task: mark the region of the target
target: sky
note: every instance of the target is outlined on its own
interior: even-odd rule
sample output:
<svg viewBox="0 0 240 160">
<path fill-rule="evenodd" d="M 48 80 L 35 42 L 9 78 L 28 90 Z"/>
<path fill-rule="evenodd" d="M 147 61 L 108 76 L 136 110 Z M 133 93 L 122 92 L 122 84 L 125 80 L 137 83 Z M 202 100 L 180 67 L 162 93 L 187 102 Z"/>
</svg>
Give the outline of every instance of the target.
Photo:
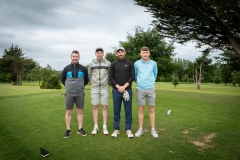
<svg viewBox="0 0 240 160">
<path fill-rule="evenodd" d="M 126 41 L 126 37 L 128 33 L 133 34 L 136 26 L 140 26 L 146 30 L 153 27 L 150 24 L 153 19 L 149 12 L 143 12 L 147 10 L 145 8 L 134 4 L 134 1 L 130 0 L 59 0 L 0 0 L 0 57 L 2 57 L 4 49 L 8 48 L 12 45 L 18 45 L 24 52 L 26 57 L 32 58 L 33 60 L 38 62 L 40 66 L 45 67 L 49 64 L 54 70 L 61 70 L 67 65 L 71 63 L 70 56 L 73 50 L 78 50 L 80 53 L 80 64 L 87 65 L 95 58 L 95 49 L 99 47 L 103 48 L 105 53 L 114 52 L 113 47 L 119 46 L 119 41 Z M 194 42 L 191 42 L 185 45 L 174 44 L 175 48 L 176 57 L 193 61 L 201 55 L 201 49 L 196 50 Z"/>
</svg>

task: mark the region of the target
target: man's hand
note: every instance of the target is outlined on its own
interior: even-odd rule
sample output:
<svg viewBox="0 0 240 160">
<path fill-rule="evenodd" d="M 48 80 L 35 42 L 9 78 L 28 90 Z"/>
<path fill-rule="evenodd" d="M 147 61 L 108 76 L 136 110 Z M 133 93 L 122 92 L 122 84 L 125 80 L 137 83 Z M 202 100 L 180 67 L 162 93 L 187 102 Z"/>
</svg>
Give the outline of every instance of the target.
<svg viewBox="0 0 240 160">
<path fill-rule="evenodd" d="M 116 87 L 120 93 L 123 93 L 125 91 L 125 87 L 123 86 L 116 85 Z"/>
</svg>

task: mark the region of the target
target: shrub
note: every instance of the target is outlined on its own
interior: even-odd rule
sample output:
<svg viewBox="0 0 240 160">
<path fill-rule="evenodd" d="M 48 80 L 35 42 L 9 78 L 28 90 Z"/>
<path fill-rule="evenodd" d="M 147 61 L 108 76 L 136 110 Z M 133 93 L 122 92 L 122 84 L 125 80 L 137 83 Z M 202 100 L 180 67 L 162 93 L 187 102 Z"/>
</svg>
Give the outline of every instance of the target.
<svg viewBox="0 0 240 160">
<path fill-rule="evenodd" d="M 176 89 L 176 87 L 179 83 L 179 79 L 177 77 L 173 77 L 172 79 L 172 83 L 175 87 Z"/>
<path fill-rule="evenodd" d="M 59 79 L 60 78 L 55 75 L 53 75 L 46 81 L 42 81 L 40 85 L 40 88 L 43 89 L 61 89 L 62 87 L 61 83 Z"/>
</svg>

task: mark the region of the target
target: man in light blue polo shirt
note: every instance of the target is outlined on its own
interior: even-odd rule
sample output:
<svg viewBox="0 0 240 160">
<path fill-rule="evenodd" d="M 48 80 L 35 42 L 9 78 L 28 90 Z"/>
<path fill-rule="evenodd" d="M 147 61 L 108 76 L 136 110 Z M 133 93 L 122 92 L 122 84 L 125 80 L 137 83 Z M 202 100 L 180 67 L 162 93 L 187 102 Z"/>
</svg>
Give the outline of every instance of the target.
<svg viewBox="0 0 240 160">
<path fill-rule="evenodd" d="M 135 133 L 135 137 L 140 137 L 143 133 L 143 127 L 144 111 L 144 107 L 146 103 L 146 99 L 148 99 L 148 106 L 150 115 L 151 129 L 151 134 L 154 138 L 158 138 L 158 133 L 156 132 L 155 125 L 155 112 L 154 110 L 156 93 L 155 82 L 157 77 L 157 73 L 158 71 L 156 62 L 152 60 L 149 58 L 150 54 L 149 48 L 147 47 L 142 47 L 140 51 L 140 53 L 141 59 L 137 61 L 134 63 L 135 73 L 135 78 L 137 85 L 136 89 L 137 95 L 137 101 L 139 108 L 138 114 L 139 124 L 139 128 L 137 132 Z"/>
</svg>

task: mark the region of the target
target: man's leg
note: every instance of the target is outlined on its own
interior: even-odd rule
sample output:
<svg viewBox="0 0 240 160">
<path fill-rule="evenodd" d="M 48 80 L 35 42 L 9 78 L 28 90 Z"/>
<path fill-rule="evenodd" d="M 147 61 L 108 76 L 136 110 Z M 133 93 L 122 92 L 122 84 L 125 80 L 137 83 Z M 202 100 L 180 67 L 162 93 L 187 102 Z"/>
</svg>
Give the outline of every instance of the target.
<svg viewBox="0 0 240 160">
<path fill-rule="evenodd" d="M 83 115 L 84 103 L 85 93 L 83 93 L 85 92 L 81 93 L 75 96 L 75 101 L 77 109 L 77 115 L 78 125 L 78 129 L 77 133 L 82 135 L 83 136 L 87 136 L 87 133 L 84 131 L 82 126 L 83 122 Z"/>
<path fill-rule="evenodd" d="M 107 108 L 108 104 L 109 94 L 108 88 L 106 89 L 104 89 L 100 90 L 100 98 L 101 96 L 100 100 L 101 98 L 102 110 L 103 124 L 104 125 L 106 126 L 107 124 L 107 119 L 108 113 Z"/>
<path fill-rule="evenodd" d="M 131 130 L 132 124 L 132 90 L 130 89 L 126 91 L 129 93 L 130 99 L 127 101 L 124 100 L 125 116 L 125 130 Z"/>
<path fill-rule="evenodd" d="M 154 108 L 155 104 L 156 90 L 157 89 L 153 88 L 148 90 L 147 91 L 148 103 L 149 113 L 152 130 L 153 129 L 155 128 L 155 112 Z"/>
<path fill-rule="evenodd" d="M 65 95 L 65 99 L 66 111 L 65 118 L 66 128 L 66 132 L 64 136 L 64 138 L 68 138 L 71 133 L 71 128 L 70 130 L 71 126 L 72 112 L 72 111 L 74 103 L 74 100 L 73 95 L 70 94 L 66 92 L 64 95 Z"/>
<path fill-rule="evenodd" d="M 111 137 L 116 138 L 119 133 L 120 127 L 119 128 L 120 121 L 120 117 L 121 105 L 123 97 L 122 98 L 123 94 L 119 92 L 117 91 L 119 90 L 113 89 L 112 92 L 113 97 L 114 113 L 114 131 L 111 136 Z"/>
<path fill-rule="evenodd" d="M 114 110 L 114 122 L 113 124 L 114 130 L 120 130 L 119 126 L 121 117 L 120 116 L 121 107 L 122 101 L 122 95 L 124 94 L 119 93 L 118 90 L 114 89 L 112 90 L 113 96 L 113 104 L 114 108 L 113 106 Z"/>
<path fill-rule="evenodd" d="M 66 110 L 65 118 L 66 124 L 66 129 L 69 130 L 70 130 L 70 127 L 72 115 L 72 110 Z"/>
<path fill-rule="evenodd" d="M 77 115 L 78 125 L 78 129 L 81 129 L 82 128 L 83 118 L 83 110 L 78 108 L 77 109 Z"/>
<path fill-rule="evenodd" d="M 122 99 L 123 94 L 119 92 L 117 91 L 119 90 L 113 89 L 112 91 L 113 95 L 113 99 L 114 111 L 114 130 L 120 130 L 119 123 L 120 125 L 120 117 L 121 105 L 122 101 L 123 97 Z"/>
<path fill-rule="evenodd" d="M 143 128 L 143 124 L 144 114 L 144 106 L 139 106 L 138 113 L 139 127 L 141 130 Z"/>
<path fill-rule="evenodd" d="M 151 128 L 154 129 L 155 127 L 155 115 L 154 106 L 150 106 L 149 104 L 148 109 L 149 107 L 149 113 L 151 125 Z"/>
<path fill-rule="evenodd" d="M 105 124 L 106 126 L 107 122 L 107 118 L 108 114 L 107 109 L 107 105 L 102 105 L 102 110 L 103 122 L 103 126 Z"/>
<path fill-rule="evenodd" d="M 100 100 L 100 94 L 99 90 L 91 88 L 91 103 L 93 106 L 93 110 L 92 112 L 93 116 L 94 126 L 92 131 L 92 135 L 96 135 L 98 131 L 98 104 Z"/>
<path fill-rule="evenodd" d="M 151 88 L 153 89 L 149 89 L 148 92 L 148 103 L 149 103 L 148 105 L 150 118 L 151 126 L 151 133 L 154 138 L 158 138 L 159 137 L 157 131 L 156 133 L 155 124 L 155 112 L 154 108 L 155 104 L 156 90 L 155 88 Z"/>
<path fill-rule="evenodd" d="M 94 124 L 97 125 L 98 123 L 98 105 L 93 105 L 93 114 Z"/>
<path fill-rule="evenodd" d="M 103 133 L 106 137 L 107 136 L 109 132 L 108 131 L 107 126 L 107 122 L 108 112 L 107 108 L 109 96 L 109 92 L 108 88 L 106 89 L 104 89 L 100 90 L 100 98 L 101 96 L 100 100 L 101 98 L 102 109 L 103 125 Z"/>
<path fill-rule="evenodd" d="M 137 102 L 139 107 L 138 110 L 138 114 L 139 128 L 135 134 L 136 137 L 140 137 L 143 133 L 143 128 L 144 112 L 144 108 L 146 100 L 146 91 L 144 90 L 137 89 Z"/>
</svg>

